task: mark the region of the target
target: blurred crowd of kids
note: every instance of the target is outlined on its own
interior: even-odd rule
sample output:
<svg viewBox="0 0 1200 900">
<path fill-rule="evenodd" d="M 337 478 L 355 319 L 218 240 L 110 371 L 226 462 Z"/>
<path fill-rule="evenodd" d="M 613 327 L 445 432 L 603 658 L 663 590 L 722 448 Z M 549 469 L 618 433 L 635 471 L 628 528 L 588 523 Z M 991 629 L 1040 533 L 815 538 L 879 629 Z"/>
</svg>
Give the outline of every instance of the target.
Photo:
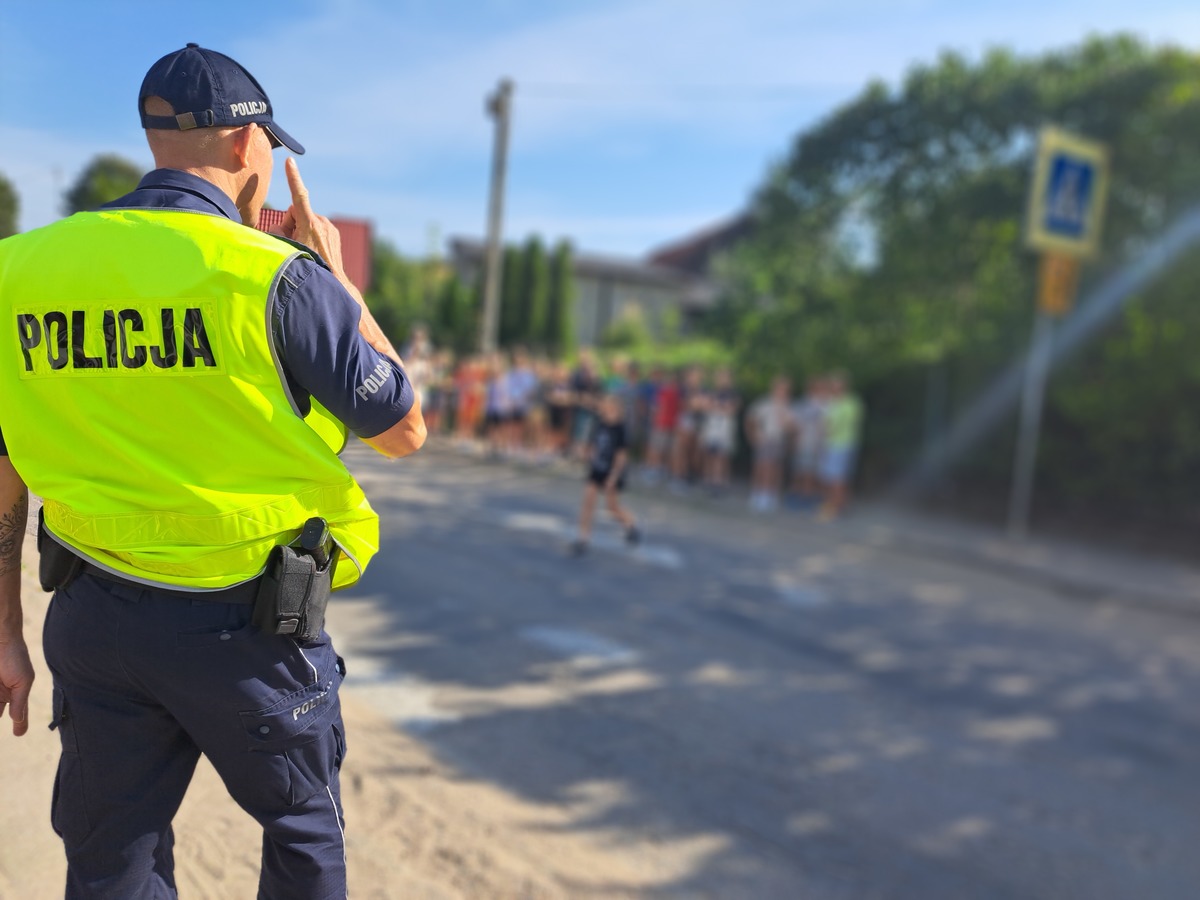
<svg viewBox="0 0 1200 900">
<path fill-rule="evenodd" d="M 787 376 L 775 376 L 766 395 L 745 401 L 729 368 L 643 366 L 617 353 L 603 365 L 590 349 L 581 350 L 574 364 L 533 355 L 521 348 L 459 359 L 432 347 L 424 330 L 418 328 L 402 356 L 421 400 L 430 436 L 453 436 L 461 445 L 484 449 L 488 454 L 544 462 L 566 459 L 588 464 L 588 486 L 607 496 L 610 511 L 625 526 L 627 539 L 635 544 L 640 533 L 615 496 L 633 471 L 647 485 L 662 485 L 679 494 L 701 489 L 717 494 L 728 492 L 733 462 L 747 458 L 751 473 L 750 507 L 756 512 L 770 512 L 782 506 L 816 510 L 823 520 L 839 515 L 846 506 L 865 414 L 845 372 L 831 372 L 810 377 L 798 396 Z M 588 524 L 581 523 L 581 540 L 585 549 L 595 495 L 583 503 Z"/>
</svg>

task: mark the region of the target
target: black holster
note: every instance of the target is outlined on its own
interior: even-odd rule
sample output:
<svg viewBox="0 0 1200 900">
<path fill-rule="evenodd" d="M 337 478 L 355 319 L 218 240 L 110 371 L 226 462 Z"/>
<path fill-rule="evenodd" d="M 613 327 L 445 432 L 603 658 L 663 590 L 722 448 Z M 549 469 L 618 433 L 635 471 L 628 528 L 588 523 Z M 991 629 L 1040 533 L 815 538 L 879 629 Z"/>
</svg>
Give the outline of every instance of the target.
<svg viewBox="0 0 1200 900">
<path fill-rule="evenodd" d="M 326 609 L 331 591 L 331 582 L 334 560 L 332 556 L 323 568 L 319 568 L 313 556 L 292 546 L 276 546 L 271 552 L 255 601 L 254 620 L 258 627 L 268 633 L 290 636 L 301 641 L 313 641 L 319 637 L 323 628 Z"/>
<path fill-rule="evenodd" d="M 69 586 L 81 572 L 84 562 L 82 558 L 48 535 L 44 522 L 43 510 L 39 509 L 36 543 L 39 554 L 39 580 L 43 591 L 50 592 Z"/>
</svg>

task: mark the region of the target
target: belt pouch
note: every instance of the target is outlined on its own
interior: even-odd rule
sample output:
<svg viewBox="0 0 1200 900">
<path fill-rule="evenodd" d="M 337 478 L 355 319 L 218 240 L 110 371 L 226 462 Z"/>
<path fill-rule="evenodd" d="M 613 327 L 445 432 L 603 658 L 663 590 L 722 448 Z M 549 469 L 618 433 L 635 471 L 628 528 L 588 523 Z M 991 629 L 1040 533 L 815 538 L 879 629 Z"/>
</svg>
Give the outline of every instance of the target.
<svg viewBox="0 0 1200 900">
<path fill-rule="evenodd" d="M 45 527 L 43 510 L 39 509 L 39 517 L 36 544 L 39 554 L 39 580 L 43 591 L 51 592 L 57 589 L 67 587 L 81 572 L 84 562 L 82 558 L 49 536 Z"/>
<path fill-rule="evenodd" d="M 292 547 L 280 545 L 273 548 L 256 598 L 254 618 L 259 628 L 269 633 L 287 635 L 301 641 L 313 641 L 319 637 L 323 628 L 326 609 L 331 591 L 332 564 L 328 564 L 324 569 L 318 569 L 313 557 Z"/>
</svg>

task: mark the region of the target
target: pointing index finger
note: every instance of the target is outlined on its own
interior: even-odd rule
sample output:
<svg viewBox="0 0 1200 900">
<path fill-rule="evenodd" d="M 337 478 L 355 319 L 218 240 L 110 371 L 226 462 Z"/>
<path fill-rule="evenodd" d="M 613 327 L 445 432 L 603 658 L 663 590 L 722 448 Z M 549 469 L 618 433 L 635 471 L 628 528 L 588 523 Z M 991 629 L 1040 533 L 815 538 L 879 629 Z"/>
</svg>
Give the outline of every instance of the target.
<svg viewBox="0 0 1200 900">
<path fill-rule="evenodd" d="M 286 175 L 294 206 L 309 219 L 312 215 L 312 210 L 309 200 L 309 195 L 300 175 L 296 161 L 294 157 L 288 157 L 285 164 Z"/>
</svg>

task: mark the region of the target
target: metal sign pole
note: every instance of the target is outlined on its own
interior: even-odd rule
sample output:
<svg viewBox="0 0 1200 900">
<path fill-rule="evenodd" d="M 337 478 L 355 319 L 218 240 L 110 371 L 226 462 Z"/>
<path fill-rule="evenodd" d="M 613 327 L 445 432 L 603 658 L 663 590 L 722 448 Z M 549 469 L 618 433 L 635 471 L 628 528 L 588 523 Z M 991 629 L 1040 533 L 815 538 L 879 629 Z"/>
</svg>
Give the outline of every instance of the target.
<svg viewBox="0 0 1200 900">
<path fill-rule="evenodd" d="M 1008 534 L 1015 539 L 1023 539 L 1027 536 L 1045 390 L 1052 355 L 1053 333 L 1053 317 L 1039 309 L 1035 316 L 1030 350 L 1027 363 L 1020 410 L 1019 427 L 1008 515 Z"/>
<path fill-rule="evenodd" d="M 1046 383 L 1053 359 L 1053 318 L 1070 312 L 1077 286 L 1080 260 L 1092 256 L 1098 247 L 1108 182 L 1108 155 L 1104 146 L 1049 126 L 1040 133 L 1031 188 L 1026 235 L 1027 244 L 1043 254 L 1038 275 L 1038 299 L 1022 394 L 1017 442 L 1008 514 L 1008 534 L 1015 539 L 1024 539 L 1028 533 Z"/>
</svg>

